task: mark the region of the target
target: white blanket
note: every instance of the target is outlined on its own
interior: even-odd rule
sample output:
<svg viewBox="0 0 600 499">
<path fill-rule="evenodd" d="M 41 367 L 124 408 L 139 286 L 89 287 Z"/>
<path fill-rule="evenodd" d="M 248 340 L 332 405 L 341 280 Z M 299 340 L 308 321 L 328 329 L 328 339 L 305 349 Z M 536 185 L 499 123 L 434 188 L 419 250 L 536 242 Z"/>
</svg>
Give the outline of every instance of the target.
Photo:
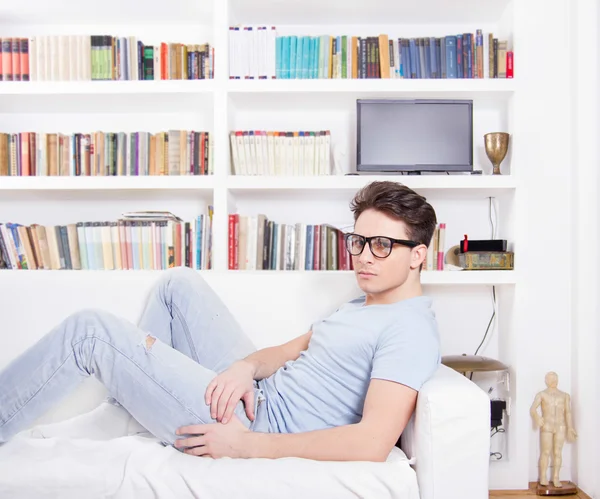
<svg viewBox="0 0 600 499">
<path fill-rule="evenodd" d="M 403 452 L 395 447 L 386 463 L 352 462 L 321 462 L 296 458 L 276 459 L 218 459 L 202 458 L 186 455 L 170 447 L 164 447 L 153 437 L 147 433 L 132 434 L 131 427 L 121 437 L 106 439 L 106 432 L 97 432 L 97 427 L 90 425 L 87 437 L 59 436 L 44 437 L 40 431 L 23 432 L 0 448 L 0 497 L 15 499 L 35 498 L 70 499 L 121 498 L 132 499 L 177 498 L 225 499 L 244 498 L 268 499 L 323 498 L 331 499 L 355 497 L 381 499 L 388 498 L 419 499 L 416 475 Z M 59 433 L 64 433 L 64 423 Z"/>
</svg>

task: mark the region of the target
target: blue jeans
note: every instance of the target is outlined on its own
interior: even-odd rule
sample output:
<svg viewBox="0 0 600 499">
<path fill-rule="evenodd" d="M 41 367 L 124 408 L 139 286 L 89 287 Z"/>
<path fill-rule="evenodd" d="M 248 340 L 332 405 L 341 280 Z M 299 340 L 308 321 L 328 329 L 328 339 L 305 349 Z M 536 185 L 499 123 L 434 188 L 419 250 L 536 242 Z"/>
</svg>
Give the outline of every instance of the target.
<svg viewBox="0 0 600 499">
<path fill-rule="evenodd" d="M 255 348 L 221 300 L 196 271 L 183 267 L 165 271 L 152 291 L 138 326 L 107 312 L 91 309 L 78 312 L 67 318 L 0 372 L 0 443 L 5 442 L 20 431 L 28 427 L 82 381 L 83 377 L 94 376 L 103 383 L 110 395 L 142 425 L 165 444 L 173 444 L 178 437 L 175 432 L 180 426 L 217 422 L 210 416 L 210 406 L 204 402 L 205 390 L 210 381 L 234 362 L 254 352 Z M 255 431 L 269 431 L 263 393 L 255 382 L 255 421 L 248 420 L 242 401 L 238 402 L 234 413 L 246 427 Z M 149 335 L 157 339 L 150 347 L 147 340 Z"/>
</svg>

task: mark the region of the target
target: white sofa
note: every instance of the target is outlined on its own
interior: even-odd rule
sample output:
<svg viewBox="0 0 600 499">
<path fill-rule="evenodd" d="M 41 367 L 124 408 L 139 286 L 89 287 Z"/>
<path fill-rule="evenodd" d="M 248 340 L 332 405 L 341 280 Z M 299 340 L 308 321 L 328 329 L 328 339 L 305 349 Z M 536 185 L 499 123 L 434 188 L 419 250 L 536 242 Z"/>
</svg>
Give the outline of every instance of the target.
<svg viewBox="0 0 600 499">
<path fill-rule="evenodd" d="M 137 434 L 136 425 L 117 421 L 110 441 L 91 427 L 86 439 L 68 437 L 34 438 L 26 431 L 0 449 L 0 496 L 15 499 L 34 497 L 40 498 L 178 498 L 226 499 L 233 498 L 344 498 L 348 497 L 410 499 L 485 499 L 488 495 L 490 404 L 488 396 L 468 379 L 442 365 L 420 392 L 415 413 L 401 438 L 401 449 L 395 448 L 385 463 L 347 462 L 322 462 L 293 458 L 277 460 L 211 460 L 196 458 L 162 446 L 148 434 Z M 0 311 L 6 331 L 20 330 L 20 335 L 0 335 L 0 368 L 30 343 L 37 340 L 51 325 L 70 313 L 91 303 L 135 320 L 143 303 L 143 293 L 154 281 L 157 275 L 141 273 L 72 273 L 58 281 L 52 281 L 37 272 L 15 272 L 6 277 L 11 293 L 0 300 Z M 340 300 L 339 279 L 332 281 L 323 276 L 299 276 L 279 282 L 279 276 L 215 274 L 208 278 L 259 347 L 285 339 L 281 332 L 294 337 L 314 314 L 325 313 Z M 82 389 L 61 404 L 69 410 L 54 412 L 51 421 L 66 415 L 80 414 L 98 405 L 105 395 L 94 380 L 86 380 Z M 264 300 L 248 304 L 248 294 L 258 284 L 265 292 Z M 287 287 L 287 298 L 274 312 L 273 304 Z M 355 295 L 351 276 L 344 294 L 350 297 Z M 260 303 L 264 303 L 264 312 L 270 315 L 267 329 L 261 313 Z M 30 314 L 32 303 L 37 303 L 37 314 Z"/>
</svg>

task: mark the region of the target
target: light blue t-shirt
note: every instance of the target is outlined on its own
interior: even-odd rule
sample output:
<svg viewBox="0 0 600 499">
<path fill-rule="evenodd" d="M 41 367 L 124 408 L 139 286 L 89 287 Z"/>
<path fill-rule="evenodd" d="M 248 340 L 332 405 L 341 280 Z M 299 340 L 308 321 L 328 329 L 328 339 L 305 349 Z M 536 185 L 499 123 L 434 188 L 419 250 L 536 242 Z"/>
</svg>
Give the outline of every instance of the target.
<svg viewBox="0 0 600 499">
<path fill-rule="evenodd" d="M 258 383 L 265 393 L 270 432 L 278 433 L 296 433 L 356 423 L 361 420 L 363 407 L 370 380 L 376 378 L 394 381 L 418 390 L 435 371 L 440 363 L 439 333 L 431 299 L 425 296 L 419 296 L 391 304 L 365 306 L 365 298 L 361 297 L 346 303 L 330 316 L 313 324 L 309 347 L 294 361 L 289 361 L 271 376 Z"/>
</svg>

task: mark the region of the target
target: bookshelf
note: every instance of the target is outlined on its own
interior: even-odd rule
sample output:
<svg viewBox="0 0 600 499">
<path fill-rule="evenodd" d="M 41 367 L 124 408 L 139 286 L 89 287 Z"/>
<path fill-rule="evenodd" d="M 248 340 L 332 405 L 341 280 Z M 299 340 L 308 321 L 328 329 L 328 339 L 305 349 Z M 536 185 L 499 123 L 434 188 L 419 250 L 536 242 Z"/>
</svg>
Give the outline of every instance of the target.
<svg viewBox="0 0 600 499">
<path fill-rule="evenodd" d="M 467 233 L 471 239 L 490 238 L 489 197 L 494 198 L 495 237 L 508 239 L 511 247 L 523 248 L 525 229 L 518 216 L 525 203 L 523 172 L 524 162 L 515 144 L 502 166 L 503 176 L 490 176 L 491 166 L 483 149 L 483 133 L 501 130 L 513 133 L 517 127 L 521 87 L 518 66 L 515 79 L 489 79 L 341 80 L 229 80 L 228 75 L 229 25 L 263 24 L 276 26 L 279 34 L 388 33 L 393 36 L 443 36 L 449 33 L 475 32 L 477 28 L 518 45 L 514 0 L 486 3 L 476 0 L 426 0 L 418 2 L 338 0 L 291 2 L 272 0 L 241 0 L 217 1 L 175 0 L 165 11 L 163 3 L 153 0 L 140 9 L 135 2 L 110 0 L 99 14 L 84 2 L 57 0 L 49 10 L 45 1 L 35 0 L 22 7 L 16 3 L 0 26 L 1 36 L 34 36 L 38 34 L 132 34 L 145 41 L 176 40 L 192 43 L 209 42 L 216 50 L 214 80 L 0 82 L 0 132 L 34 131 L 38 132 L 123 131 L 183 129 L 209 131 L 214 139 L 214 175 L 197 177 L 0 177 L 0 211 L 2 219 L 24 223 L 69 223 L 98 217 L 114 219 L 127 210 L 170 210 L 186 221 L 213 205 L 213 270 L 202 273 L 255 276 L 261 281 L 324 283 L 342 286 L 352 281 L 351 271 L 228 271 L 228 213 L 265 214 L 273 221 L 351 224 L 348 203 L 358 188 L 375 179 L 396 179 L 424 194 L 436 209 L 439 221 L 448 223 L 446 251 Z M 474 161 L 482 176 L 349 176 L 355 157 L 355 100 L 359 98 L 429 98 L 474 99 Z M 518 333 L 520 284 L 527 281 L 516 254 L 516 271 L 463 272 L 429 271 L 422 274 L 423 283 L 442 303 L 441 318 L 464 322 L 464 317 L 452 317 L 453 303 L 466 303 L 472 326 L 465 334 L 470 340 L 445 346 L 470 351 L 477 345 L 489 316 L 491 286 L 497 286 L 498 317 L 487 354 L 512 362 Z M 228 132 L 242 129 L 331 130 L 340 175 L 311 177 L 280 177 L 232 176 Z M 492 484 L 522 483 L 525 460 L 515 449 L 526 436 L 525 407 L 512 403 L 521 416 L 509 418 L 506 442 L 501 444 L 505 459 L 492 465 Z M 38 271 L 31 282 L 47 279 L 69 280 L 74 272 Z M 76 271 L 93 283 L 99 271 Z M 4 271 L 13 279 L 26 271 Z M 133 271 L 109 271 L 119 275 Z M 119 11 L 119 21 L 111 19 Z"/>
</svg>

